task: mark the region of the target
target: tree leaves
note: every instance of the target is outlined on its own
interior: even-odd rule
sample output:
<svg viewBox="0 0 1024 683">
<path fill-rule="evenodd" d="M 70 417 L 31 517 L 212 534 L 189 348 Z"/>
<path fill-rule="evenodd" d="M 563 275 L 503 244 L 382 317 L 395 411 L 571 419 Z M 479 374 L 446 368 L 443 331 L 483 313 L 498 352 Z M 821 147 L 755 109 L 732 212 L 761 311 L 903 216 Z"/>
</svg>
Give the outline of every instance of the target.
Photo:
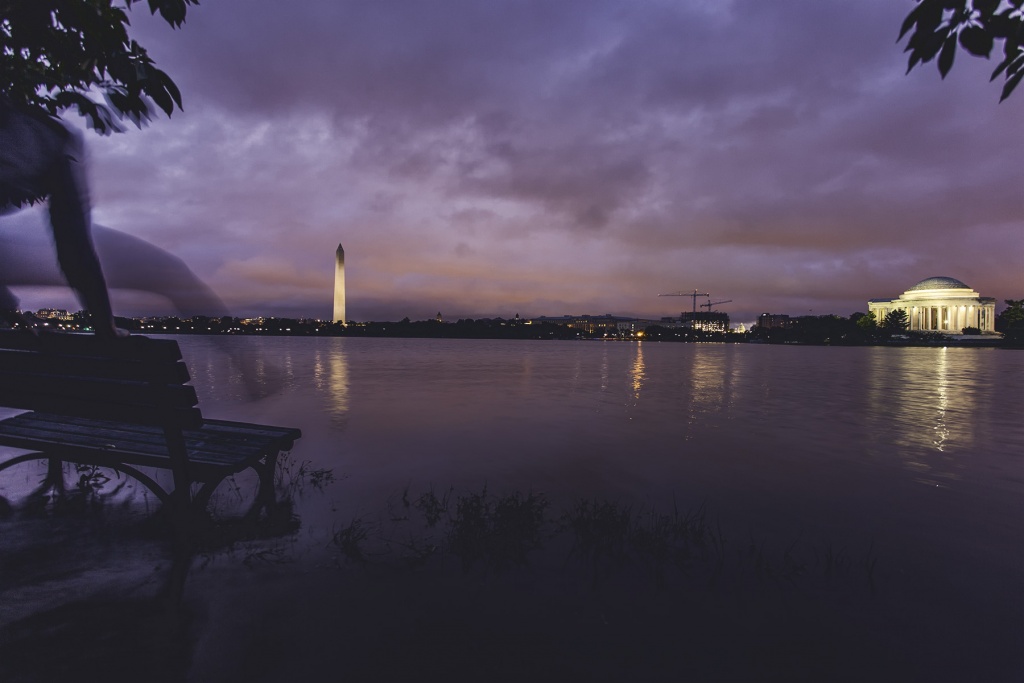
<svg viewBox="0 0 1024 683">
<path fill-rule="evenodd" d="M 1024 0 L 918 0 L 918 4 L 909 13 L 901 26 L 898 42 L 910 33 L 905 50 L 908 54 L 908 72 L 921 63 L 926 63 L 937 57 L 937 68 L 944 79 L 953 66 L 958 45 L 972 55 L 989 59 L 997 41 L 1002 41 L 1003 58 L 992 74 L 991 81 L 1004 74 L 1006 81 L 999 101 L 1006 100 L 1024 77 L 1024 15 L 1021 11 Z"/>
<path fill-rule="evenodd" d="M 186 16 L 188 4 L 198 5 L 198 0 L 148 0 L 149 7 L 152 14 L 159 13 L 163 19 L 173 27 L 178 28 L 184 23 Z M 138 0 L 127 0 L 129 6 Z"/>
<path fill-rule="evenodd" d="M 956 50 L 957 43 L 955 35 L 951 35 L 944 40 L 938 61 L 938 66 L 940 73 L 943 79 L 947 75 L 953 64 Z"/>
<path fill-rule="evenodd" d="M 899 333 L 905 330 L 909 327 L 909 318 L 906 310 L 897 308 L 887 313 L 883 319 L 880 327 L 887 332 L 892 333 Z"/>
<path fill-rule="evenodd" d="M 88 125 L 102 134 L 124 130 L 119 122 L 127 119 L 139 127 L 152 118 L 153 103 L 167 115 L 182 107 L 180 91 L 168 75 L 154 66 L 145 49 L 128 36 L 128 10 L 140 0 L 120 0 L 120 6 L 115 6 L 116 0 L 4 0 L 0 17 L 0 93 L 16 105 L 43 110 L 54 116 L 71 107 L 86 118 Z M 176 29 L 184 22 L 188 6 L 198 4 L 198 0 L 148 0 L 149 9 Z M 102 95 L 103 103 L 92 100 L 94 94 Z"/>
<path fill-rule="evenodd" d="M 994 37 L 990 33 L 979 27 L 975 26 L 969 26 L 959 33 L 959 41 L 962 47 L 974 55 L 989 58 L 994 42 Z"/>
<path fill-rule="evenodd" d="M 1005 84 L 1000 98 L 1000 102 L 1004 100 L 1009 96 L 1024 77 L 1024 69 L 1017 68 L 1019 69 L 1011 76 L 1009 76 Z"/>
</svg>

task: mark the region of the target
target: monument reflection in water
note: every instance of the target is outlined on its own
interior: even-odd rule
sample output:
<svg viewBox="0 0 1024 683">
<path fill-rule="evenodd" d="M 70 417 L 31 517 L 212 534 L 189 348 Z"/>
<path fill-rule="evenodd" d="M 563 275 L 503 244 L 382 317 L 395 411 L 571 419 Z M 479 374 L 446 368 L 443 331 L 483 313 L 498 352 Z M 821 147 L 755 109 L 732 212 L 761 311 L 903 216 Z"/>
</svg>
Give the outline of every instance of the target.
<svg viewBox="0 0 1024 683">
<path fill-rule="evenodd" d="M 904 349 L 895 353 L 889 349 L 872 349 L 869 392 L 874 423 L 872 435 L 878 448 L 887 448 L 891 455 L 899 457 L 919 482 L 935 485 L 946 485 L 960 478 L 961 471 L 968 465 L 962 460 L 971 456 L 976 444 L 978 429 L 983 429 L 992 415 L 981 412 L 979 397 L 989 410 L 1000 411 L 999 405 L 987 396 L 989 389 L 982 384 L 991 379 L 985 372 L 977 372 L 973 361 L 975 354 L 991 354 L 993 351 L 946 348 L 933 349 Z"/>
</svg>

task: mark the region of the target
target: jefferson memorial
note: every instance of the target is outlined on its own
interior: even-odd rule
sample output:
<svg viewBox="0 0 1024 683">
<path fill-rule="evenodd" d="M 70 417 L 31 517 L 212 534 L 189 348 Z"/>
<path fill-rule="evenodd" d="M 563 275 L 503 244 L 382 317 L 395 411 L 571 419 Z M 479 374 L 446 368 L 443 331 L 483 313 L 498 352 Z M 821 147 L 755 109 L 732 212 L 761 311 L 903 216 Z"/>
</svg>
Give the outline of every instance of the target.
<svg viewBox="0 0 1024 683">
<path fill-rule="evenodd" d="M 951 277 L 931 277 L 919 282 L 895 299 L 872 299 L 868 301 L 869 309 L 880 325 L 888 313 L 899 308 L 906 311 L 911 331 L 936 331 L 959 335 L 964 327 L 975 327 L 986 333 L 994 333 L 995 311 L 995 299 L 991 297 L 982 297 L 967 285 Z"/>
</svg>

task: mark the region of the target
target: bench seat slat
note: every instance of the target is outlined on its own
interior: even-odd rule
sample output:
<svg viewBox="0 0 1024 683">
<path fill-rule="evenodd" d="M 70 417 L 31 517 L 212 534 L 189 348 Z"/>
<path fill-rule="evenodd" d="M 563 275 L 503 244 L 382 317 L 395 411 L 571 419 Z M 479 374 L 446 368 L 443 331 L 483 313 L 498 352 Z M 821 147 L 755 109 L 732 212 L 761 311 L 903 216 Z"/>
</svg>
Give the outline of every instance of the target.
<svg viewBox="0 0 1024 683">
<path fill-rule="evenodd" d="M 95 421 L 95 431 L 90 431 L 87 424 L 62 425 L 51 416 L 35 419 L 37 414 L 27 413 L 0 421 L 0 445 L 29 449 L 45 449 L 47 456 L 74 455 L 71 459 L 99 464 L 107 462 L 166 468 L 170 457 L 161 428 L 143 428 L 137 425 L 132 430 L 122 430 L 109 421 Z M 285 434 L 272 437 L 257 433 L 263 429 L 247 430 L 245 423 L 230 423 L 236 437 L 233 441 L 226 439 L 218 424 L 211 433 L 204 429 L 184 431 L 190 471 L 193 476 L 206 472 L 243 469 L 266 455 L 290 448 L 297 430 L 279 430 Z M 217 443 L 210 445 L 211 435 Z"/>
<path fill-rule="evenodd" d="M 169 457 L 159 454 L 96 449 L 77 444 L 46 441 L 37 447 L 38 442 L 30 438 L 20 439 L 13 436 L 10 440 L 12 446 L 38 452 L 40 459 L 51 458 L 71 462 L 104 466 L 114 466 L 120 464 L 161 469 L 169 469 Z M 192 481 L 203 481 L 213 476 L 239 472 L 253 465 L 260 458 L 242 457 L 240 453 L 238 457 L 217 459 L 201 457 L 189 461 L 188 472 Z"/>
<path fill-rule="evenodd" d="M 202 424 L 202 413 L 196 408 L 178 408 L 173 410 L 157 406 L 119 404 L 105 403 L 94 400 L 56 397 L 21 393 L 6 387 L 0 387 L 0 405 L 12 408 L 58 413 L 96 419 L 108 419 L 128 420 L 144 425 L 159 426 L 169 424 L 195 428 Z"/>
<path fill-rule="evenodd" d="M 209 443 L 222 442 L 229 445 L 237 442 L 239 438 L 262 438 L 277 440 L 286 445 L 280 448 L 285 449 L 301 436 L 301 430 L 294 428 L 289 428 L 210 419 L 204 419 L 201 431 L 205 440 Z M 155 431 L 150 427 L 69 416 L 54 415 L 42 412 L 35 412 L 16 416 L 23 420 L 53 428 L 71 428 L 82 427 L 86 429 L 102 429 L 105 425 L 126 435 L 137 432 L 141 435 L 152 435 Z M 197 430 L 185 430 L 186 434 L 193 434 Z"/>
<path fill-rule="evenodd" d="M 35 375 L 54 375 L 62 377 L 87 377 L 169 384 L 185 384 L 190 378 L 187 367 L 184 362 L 149 361 L 127 362 L 117 359 L 102 357 L 64 356 L 42 353 L 34 353 L 18 350 L 13 351 L 0 349 L 0 373 L 14 372 Z"/>
<path fill-rule="evenodd" d="M 111 359 L 124 362 L 129 361 L 174 362 L 182 358 L 177 342 L 170 339 L 156 339 L 140 336 L 113 339 L 101 338 L 91 334 L 80 334 L 48 333 L 37 336 L 21 331 L 5 331 L 0 334 L 0 348 L 47 353 L 68 356 L 82 356 Z"/>
<path fill-rule="evenodd" d="M 198 402 L 195 389 L 187 385 L 165 385 L 104 379 L 31 374 L 18 372 L 0 372 L 0 391 L 27 396 L 49 396 L 71 399 L 85 399 L 93 402 L 108 401 L 115 403 L 139 404 L 170 409 L 195 406 Z"/>
<path fill-rule="evenodd" d="M 192 447 L 204 450 L 215 450 L 249 444 L 257 447 L 287 449 L 302 433 L 295 428 L 280 428 L 244 423 L 209 420 L 204 422 L 201 428 L 183 430 L 187 443 Z M 31 427 L 43 431 L 76 433 L 85 436 L 94 435 L 114 437 L 141 443 L 154 442 L 166 448 L 161 429 L 157 427 L 127 424 L 114 421 L 79 418 L 65 418 L 61 416 L 38 412 L 28 412 L 0 421 L 0 430 L 12 427 Z"/>
<path fill-rule="evenodd" d="M 98 428 L 94 430 L 69 425 L 63 428 L 22 422 L 10 424 L 0 423 L 0 443 L 6 438 L 29 438 L 42 443 L 66 443 L 101 449 L 152 454 L 166 456 L 169 451 L 161 429 L 153 428 L 151 432 L 129 431 Z M 202 455 L 215 459 L 221 456 L 229 458 L 235 453 L 241 453 L 246 456 L 263 454 L 267 449 L 268 440 L 252 441 L 238 441 L 234 443 L 211 442 L 202 431 L 194 431 L 186 441 L 189 459 Z"/>
<path fill-rule="evenodd" d="M 118 465 L 168 470 L 169 466 L 168 458 L 159 456 L 140 454 L 129 454 L 129 458 L 122 454 L 92 450 L 72 445 L 47 444 L 45 452 L 26 444 L 25 449 L 37 452 L 40 459 L 50 458 L 73 463 L 96 465 L 101 467 L 108 466 L 116 469 Z M 189 463 L 188 473 L 190 481 L 202 483 L 240 472 L 254 465 L 254 459 L 243 460 L 239 459 L 231 462 L 200 460 Z"/>
</svg>

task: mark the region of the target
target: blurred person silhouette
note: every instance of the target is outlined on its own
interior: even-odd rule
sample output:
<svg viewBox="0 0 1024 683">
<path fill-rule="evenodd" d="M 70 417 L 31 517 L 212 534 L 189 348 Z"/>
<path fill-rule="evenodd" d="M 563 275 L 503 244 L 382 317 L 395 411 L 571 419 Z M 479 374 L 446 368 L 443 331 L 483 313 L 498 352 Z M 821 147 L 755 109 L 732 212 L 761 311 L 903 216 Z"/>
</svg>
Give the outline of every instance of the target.
<svg viewBox="0 0 1024 683">
<path fill-rule="evenodd" d="M 0 220 L 0 320 L 32 325 L 17 312 L 18 301 L 9 288 L 16 285 L 70 286 L 88 313 L 97 336 L 110 338 L 128 334 L 116 327 L 108 287 L 148 291 L 168 298 L 181 315 L 227 316 L 227 309 L 220 300 L 180 259 L 136 237 L 91 224 L 84 146 L 81 136 L 61 122 L 60 112 L 73 109 L 100 135 L 123 131 L 122 120 L 142 128 L 158 109 L 168 116 L 182 107 L 181 95 L 172 79 L 155 65 L 145 49 L 131 38 L 128 11 L 141 3 L 175 30 L 184 24 L 189 7 L 197 5 L 199 0 L 85 0 L 52 3 L 26 0 L 4 4 L 0 49 L 0 217 L 20 207 L 47 201 L 48 220 L 38 211 L 26 211 Z M 257 372 L 256 363 L 234 346 L 218 343 L 238 368 L 251 396 L 275 391 L 276 373 Z M 52 244 L 47 244 L 45 233 L 52 235 Z"/>
<path fill-rule="evenodd" d="M 140 127 L 152 117 L 153 104 L 170 117 L 176 107 L 181 110 L 181 95 L 171 78 L 155 66 L 145 49 L 130 37 L 128 10 L 143 0 L 71 0 L 57 3 L 22 0 L 2 3 L 3 29 L 0 33 L 0 214 L 27 204 L 48 200 L 50 227 L 61 271 L 91 317 L 96 334 L 107 338 L 125 334 L 116 328 L 104 275 L 92 241 L 88 190 L 85 178 L 84 147 L 80 136 L 62 124 L 59 113 L 74 108 L 100 135 L 123 130 L 119 121 L 127 119 Z M 198 4 L 198 0 L 147 0 L 150 14 L 158 14 L 172 29 L 183 25 L 189 6 Z M 0 289 L 0 318 L 19 322 L 16 299 L 7 287 Z M 94 100 L 94 94 L 102 94 L 105 104 Z"/>
<path fill-rule="evenodd" d="M 181 259 L 139 238 L 91 223 L 83 143 L 80 136 L 44 113 L 16 108 L 0 95 L 0 214 L 9 214 L 19 208 L 46 200 L 48 204 L 48 221 L 40 211 L 24 210 L 14 215 L 4 215 L 0 221 L 0 317 L 13 325 L 19 323 L 38 333 L 31 323 L 17 312 L 18 302 L 10 286 L 70 286 L 90 315 L 96 335 L 108 338 L 127 336 L 127 332 L 116 327 L 108 287 L 154 293 L 168 300 L 181 317 L 230 315 L 222 301 Z M 278 374 L 264 364 L 257 373 L 255 362 L 238 351 L 221 346 L 233 362 L 250 397 L 265 396 L 276 391 L 279 384 Z M 45 238 L 49 227 L 52 244 Z"/>
<path fill-rule="evenodd" d="M 112 290 L 134 290 L 158 295 L 168 300 L 178 315 L 184 318 L 200 315 L 222 317 L 230 315 L 228 309 L 218 296 L 178 257 L 138 237 L 94 223 L 91 227 L 92 245 L 105 274 L 104 283 Z M 39 210 L 24 210 L 0 219 L 0 292 L 10 293 L 9 286 L 31 286 L 52 287 L 65 285 L 62 262 L 54 256 L 54 251 L 46 236 L 46 218 Z"/>
<path fill-rule="evenodd" d="M 167 300 L 180 317 L 185 318 L 201 315 L 212 317 L 231 316 L 228 308 L 209 286 L 204 282 L 178 257 L 138 237 L 94 223 L 90 230 L 94 243 L 94 255 L 104 266 L 105 284 L 114 290 L 130 290 L 157 295 Z M 8 295 L 11 306 L 16 305 L 16 298 L 9 291 L 10 286 L 56 287 L 66 285 L 62 272 L 64 266 L 55 255 L 46 233 L 47 219 L 42 211 L 29 209 L 0 219 L 0 295 Z M 249 398 L 265 397 L 280 389 L 282 379 L 277 368 L 246 354 L 245 350 L 229 343 L 224 337 L 214 337 L 214 344 L 229 357 Z"/>
<path fill-rule="evenodd" d="M 90 314 L 96 335 L 106 337 L 122 336 L 126 333 L 116 328 L 105 277 L 92 242 L 89 197 L 85 174 L 84 149 L 81 137 L 45 113 L 15 107 L 6 97 L 0 96 L 0 212 L 4 213 L 27 204 L 48 200 L 49 222 L 58 261 L 67 282 L 76 293 L 81 304 Z M 3 268 L 4 282 L 0 283 L 0 316 L 10 322 L 22 321 L 16 309 L 18 302 L 7 286 L 9 278 L 7 271 L 16 261 L 8 257 Z"/>
</svg>

